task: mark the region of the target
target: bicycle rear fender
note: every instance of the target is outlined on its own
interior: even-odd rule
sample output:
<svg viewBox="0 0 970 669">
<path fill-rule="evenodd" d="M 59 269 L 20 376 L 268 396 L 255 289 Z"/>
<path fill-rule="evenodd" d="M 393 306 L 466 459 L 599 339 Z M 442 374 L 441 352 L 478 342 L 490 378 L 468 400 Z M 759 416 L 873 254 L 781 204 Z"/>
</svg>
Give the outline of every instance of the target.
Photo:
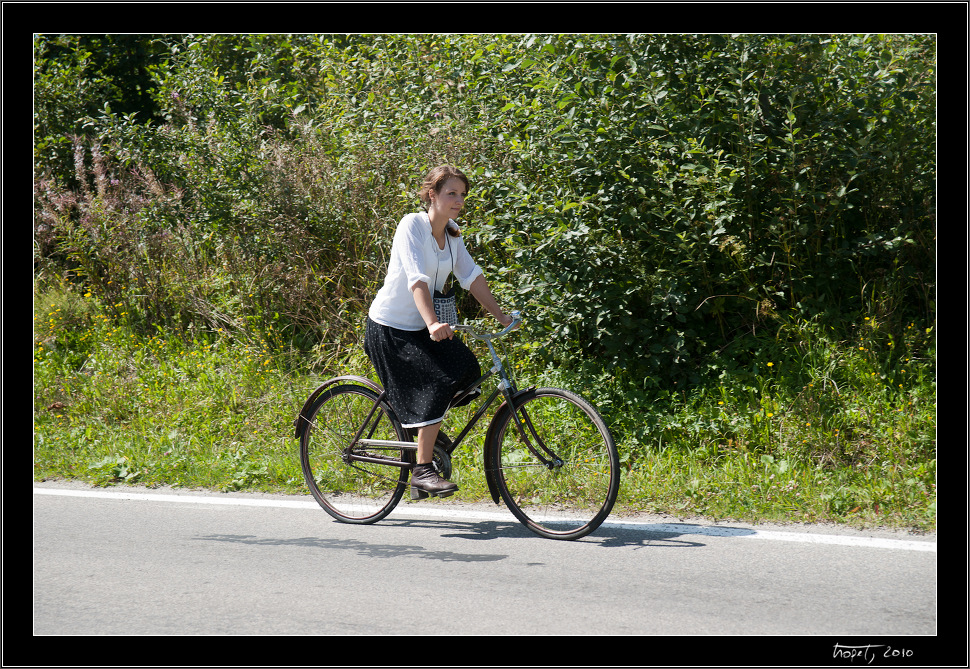
<svg viewBox="0 0 970 669">
<path fill-rule="evenodd" d="M 383 388 L 375 382 L 364 377 L 350 375 L 331 378 L 315 389 L 308 398 L 304 404 L 297 418 L 294 422 L 295 434 L 295 439 L 301 439 L 309 419 L 309 412 L 313 403 L 325 389 L 335 384 L 346 381 L 363 385 L 369 388 L 379 394 L 383 392 Z"/>
<path fill-rule="evenodd" d="M 504 400 L 496 411 L 492 420 L 489 425 L 485 438 L 484 461 L 484 469 L 488 488 L 493 501 L 498 505 L 500 501 L 500 495 L 496 480 L 496 473 L 490 468 L 491 454 L 491 449 L 495 448 L 497 444 L 496 437 L 496 426 L 505 422 L 503 412 L 508 413 L 510 410 L 507 400 Z M 537 388 L 534 386 L 529 388 L 515 392 L 512 397 L 513 401 L 525 394 L 533 391 Z"/>
</svg>

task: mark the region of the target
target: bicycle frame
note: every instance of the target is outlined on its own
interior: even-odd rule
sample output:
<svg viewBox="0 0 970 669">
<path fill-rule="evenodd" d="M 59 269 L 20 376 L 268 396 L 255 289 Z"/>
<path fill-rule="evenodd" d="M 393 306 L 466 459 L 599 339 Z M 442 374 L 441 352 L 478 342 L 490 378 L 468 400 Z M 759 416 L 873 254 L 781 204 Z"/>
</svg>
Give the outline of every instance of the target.
<svg viewBox="0 0 970 669">
<path fill-rule="evenodd" d="M 518 394 L 517 388 L 506 370 L 492 343 L 492 339 L 502 337 L 517 327 L 521 322 L 519 312 L 513 312 L 513 323 L 500 332 L 493 334 L 476 333 L 469 325 L 458 325 L 454 329 L 468 332 L 472 337 L 486 343 L 493 362 L 493 367 L 489 372 L 456 397 L 456 401 L 476 389 L 493 374 L 498 373 L 501 379 L 495 391 L 482 405 L 459 435 L 453 442 L 448 454 L 450 455 L 482 416 L 501 391 L 504 396 L 505 401 L 496 413 L 497 417 L 506 405 L 513 413 L 513 417 L 520 436 L 531 453 L 545 466 L 551 468 L 562 466 L 564 461 L 550 450 L 539 436 L 524 408 L 517 408 L 514 399 Z M 542 451 L 549 455 L 549 460 L 534 446 L 529 433 Z M 518 417 L 520 411 L 522 417 L 520 421 Z"/>
<path fill-rule="evenodd" d="M 470 325 L 456 325 L 453 330 L 467 332 L 474 338 L 486 342 L 493 365 L 487 372 L 456 394 L 451 403 L 452 407 L 476 391 L 491 377 L 498 373 L 500 380 L 494 391 L 479 407 L 465 426 L 444 450 L 450 457 L 467 435 L 484 415 L 500 393 L 504 395 L 505 403 L 511 403 L 516 392 L 514 384 L 509 375 L 491 340 L 503 336 L 520 324 L 517 311 L 512 324 L 499 333 L 492 334 L 476 333 Z M 412 442 L 405 442 L 369 439 L 363 436 L 379 405 L 385 398 L 387 392 L 381 388 L 378 397 L 368 416 L 357 431 L 353 440 L 348 447 L 346 456 L 351 460 L 377 462 L 381 464 L 388 464 L 387 460 L 380 460 L 352 453 L 354 445 L 380 446 L 416 450 L 416 445 Z M 401 461 L 401 466 L 411 466 Z M 370 428 L 372 434 L 376 425 Z"/>
<path fill-rule="evenodd" d="M 452 456 L 487 412 L 493 411 L 483 441 L 484 476 L 490 496 L 497 505 L 504 502 L 512 514 L 534 533 L 546 538 L 572 540 L 588 535 L 606 519 L 616 501 L 620 483 L 619 455 L 607 425 L 593 404 L 574 392 L 553 387 L 518 389 L 493 342 L 521 324 L 517 311 L 510 326 L 498 333 L 486 334 L 474 331 L 470 325 L 455 325 L 454 329 L 486 343 L 492 364 L 488 371 L 450 398 L 448 409 L 468 406 L 448 421 L 452 440 L 439 431 L 431 458 L 439 476 L 451 480 L 453 469 Z M 366 525 L 385 519 L 401 501 L 409 485 L 412 500 L 424 497 L 413 479 L 412 470 L 417 465 L 417 434 L 428 435 L 419 428 L 404 428 L 381 383 L 363 377 L 341 376 L 324 381 L 308 398 L 293 426 L 300 443 L 300 463 L 309 491 L 324 510 L 337 521 Z M 495 388 L 483 394 L 483 386 L 491 382 Z M 460 431 L 456 423 L 468 421 Z"/>
<path fill-rule="evenodd" d="M 363 436 L 371 422 L 378 407 L 387 394 L 382 389 L 367 417 L 361 425 L 345 452 L 345 460 L 352 461 L 370 462 L 380 464 L 394 464 L 410 468 L 411 464 L 403 461 L 390 462 L 386 459 L 375 458 L 355 453 L 353 449 L 356 445 L 395 448 L 402 448 L 408 450 L 417 450 L 415 442 L 371 439 L 376 423 L 371 425 L 368 437 Z M 447 448 L 441 447 L 449 456 L 454 452 L 468 433 L 485 413 L 501 391 L 501 388 L 496 388 L 489 397 L 479 408 L 456 438 L 452 440 Z M 473 391 L 483 382 L 493 375 L 491 371 L 481 377 L 457 396 L 459 398 Z"/>
<path fill-rule="evenodd" d="M 503 395 L 503 402 L 496 412 L 489 429 L 490 435 L 497 418 L 506 407 L 511 411 L 521 439 L 536 458 L 547 467 L 552 468 L 563 465 L 563 461 L 543 443 L 525 410 L 516 407 L 515 397 L 520 394 L 494 347 L 492 340 L 506 335 L 521 324 L 520 312 L 513 312 L 513 322 L 500 332 L 492 334 L 478 333 L 469 325 L 456 325 L 453 330 L 466 332 L 474 339 L 485 342 L 494 365 L 487 372 L 456 395 L 451 402 L 452 407 L 479 389 L 488 379 L 497 374 L 500 379 L 495 389 L 479 407 L 465 426 L 447 447 L 441 448 L 450 457 L 499 396 Z M 344 380 L 362 384 L 375 391 L 378 395 L 367 417 L 356 431 L 354 437 L 344 450 L 344 460 L 349 463 L 356 461 L 410 468 L 414 464 L 403 459 L 381 457 L 356 451 L 357 446 L 415 451 L 417 447 L 413 441 L 378 440 L 372 438 L 377 423 L 371 424 L 374 416 L 386 396 L 386 391 L 372 380 L 354 376 L 341 376 L 330 380 L 318 388 L 308 399 L 295 423 L 296 437 L 300 438 L 308 423 L 307 417 L 314 400 L 329 386 Z M 497 504 L 499 495 L 493 480 L 494 473 L 486 469 L 486 478 L 491 493 Z M 492 441 L 486 436 L 486 444 Z"/>
</svg>

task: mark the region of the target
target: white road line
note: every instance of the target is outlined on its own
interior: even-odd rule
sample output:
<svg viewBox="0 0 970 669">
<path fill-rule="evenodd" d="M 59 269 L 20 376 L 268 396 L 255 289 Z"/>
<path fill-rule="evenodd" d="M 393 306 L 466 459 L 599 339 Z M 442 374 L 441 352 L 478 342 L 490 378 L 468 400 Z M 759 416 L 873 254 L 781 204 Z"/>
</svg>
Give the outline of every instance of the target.
<svg viewBox="0 0 970 669">
<path fill-rule="evenodd" d="M 616 522 L 612 526 L 683 535 L 696 535 L 797 542 L 806 543 L 839 545 L 921 551 L 936 552 L 936 541 L 915 541 L 870 537 L 863 537 L 776 531 L 769 531 L 730 527 L 683 524 L 671 524 L 627 523 Z"/>
<path fill-rule="evenodd" d="M 209 497 L 205 496 L 140 493 L 125 491 L 94 491 L 42 488 L 34 488 L 34 494 L 119 499 L 138 501 L 149 501 L 243 506 L 257 506 L 291 508 L 321 508 L 313 501 L 252 499 L 233 497 Z"/>
<path fill-rule="evenodd" d="M 869 537 L 758 530 L 747 528 L 674 523 L 627 522 L 608 519 L 602 526 L 653 533 L 769 540 L 931 552 L 937 552 L 936 541 L 914 541 Z M 100 498 L 163 502 L 307 509 L 321 509 L 315 501 L 261 499 L 144 493 L 124 491 L 99 491 L 35 488 L 33 494 Z M 409 504 L 397 507 L 390 518 L 405 516 L 462 518 L 514 521 L 510 513 L 475 512 L 442 508 L 422 507 Z"/>
</svg>

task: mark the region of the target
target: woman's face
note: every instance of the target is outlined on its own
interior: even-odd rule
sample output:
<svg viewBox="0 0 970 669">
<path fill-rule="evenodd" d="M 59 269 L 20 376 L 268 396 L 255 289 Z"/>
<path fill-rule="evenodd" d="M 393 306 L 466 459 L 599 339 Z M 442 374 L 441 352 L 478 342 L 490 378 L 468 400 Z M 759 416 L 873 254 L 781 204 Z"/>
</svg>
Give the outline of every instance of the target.
<svg viewBox="0 0 970 669">
<path fill-rule="evenodd" d="M 433 209 L 449 218 L 453 219 L 457 218 L 463 206 L 465 198 L 467 194 L 465 188 L 464 181 L 455 177 L 451 177 L 442 186 L 440 192 L 431 192 L 431 205 Z"/>
</svg>

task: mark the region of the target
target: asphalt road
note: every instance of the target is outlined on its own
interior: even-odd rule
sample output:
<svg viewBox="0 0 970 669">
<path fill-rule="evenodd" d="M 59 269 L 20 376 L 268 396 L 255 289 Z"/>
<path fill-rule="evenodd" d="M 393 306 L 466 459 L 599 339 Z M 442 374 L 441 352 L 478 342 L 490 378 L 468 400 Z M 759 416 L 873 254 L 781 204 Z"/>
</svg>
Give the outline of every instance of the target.
<svg viewBox="0 0 970 669">
<path fill-rule="evenodd" d="M 308 497 L 88 488 L 74 484 L 35 483 L 33 498 L 33 631 L 35 635 L 806 635 L 819 637 L 812 652 L 831 657 L 831 639 L 937 634 L 937 539 L 816 527 L 768 527 L 650 517 L 611 520 L 592 535 L 572 543 L 542 539 L 525 530 L 502 506 L 477 508 L 436 502 L 404 503 L 379 525 L 355 526 L 334 522 Z"/>
</svg>

